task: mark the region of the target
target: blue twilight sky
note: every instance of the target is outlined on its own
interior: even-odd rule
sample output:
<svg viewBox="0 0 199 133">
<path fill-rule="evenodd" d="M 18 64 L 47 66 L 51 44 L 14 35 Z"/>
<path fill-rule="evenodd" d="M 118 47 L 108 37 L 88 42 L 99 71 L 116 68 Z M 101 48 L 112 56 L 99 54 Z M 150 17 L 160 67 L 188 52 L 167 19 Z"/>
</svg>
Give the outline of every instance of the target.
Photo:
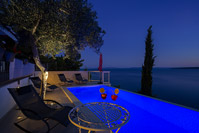
<svg viewBox="0 0 199 133">
<path fill-rule="evenodd" d="M 88 0 L 94 5 L 93 10 L 97 11 L 99 25 L 106 31 L 106 35 L 104 37 L 104 44 L 101 49 L 103 56 L 103 67 L 140 67 L 143 63 L 144 59 L 145 47 L 145 38 L 147 34 L 147 28 L 152 25 L 154 45 L 154 53 L 157 57 L 155 61 L 155 67 L 162 67 L 199 66 L 199 0 Z M 85 51 L 82 51 L 82 59 L 85 59 L 83 68 L 97 68 L 99 63 L 99 56 L 92 49 L 86 48 Z"/>
</svg>

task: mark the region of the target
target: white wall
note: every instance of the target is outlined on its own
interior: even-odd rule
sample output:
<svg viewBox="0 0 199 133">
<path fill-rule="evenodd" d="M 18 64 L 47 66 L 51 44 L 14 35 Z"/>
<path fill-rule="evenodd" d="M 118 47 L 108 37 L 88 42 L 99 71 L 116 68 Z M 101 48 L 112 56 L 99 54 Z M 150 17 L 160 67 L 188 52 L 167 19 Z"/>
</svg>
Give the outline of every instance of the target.
<svg viewBox="0 0 199 133">
<path fill-rule="evenodd" d="M 2 87 L 0 87 L 0 119 L 11 109 L 16 105 L 13 99 L 9 93 L 7 89 L 8 88 L 14 88 L 18 87 L 18 83 L 17 82 L 13 82 L 13 83 L 6 85 Z M 9 74 L 10 78 L 11 79 L 15 78 L 20 77 L 34 73 L 34 64 L 29 63 L 25 65 L 24 65 L 22 60 L 16 59 L 12 62 L 10 62 L 10 69 L 9 67 L 10 75 Z M 20 86 L 25 86 L 29 84 L 29 78 L 27 78 L 20 81 Z"/>
<path fill-rule="evenodd" d="M 15 58 L 13 62 L 10 62 L 10 67 L 9 69 L 10 73 L 9 77 L 10 75 L 10 79 L 11 79 L 15 78 L 20 77 L 34 73 L 34 64 L 30 63 L 24 65 L 22 60 L 16 59 Z"/>
</svg>

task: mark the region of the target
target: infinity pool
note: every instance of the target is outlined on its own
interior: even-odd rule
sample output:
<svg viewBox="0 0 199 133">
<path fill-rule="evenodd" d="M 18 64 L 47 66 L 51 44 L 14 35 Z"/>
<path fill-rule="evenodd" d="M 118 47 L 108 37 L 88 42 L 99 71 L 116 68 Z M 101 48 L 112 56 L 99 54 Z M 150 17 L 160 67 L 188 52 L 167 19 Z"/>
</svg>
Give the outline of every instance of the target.
<svg viewBox="0 0 199 133">
<path fill-rule="evenodd" d="M 95 86 L 76 87 L 66 88 L 70 91 L 83 103 L 96 102 L 109 102 L 117 104 L 122 106 L 126 108 L 130 113 L 131 117 L 129 122 L 120 129 L 119 133 L 188 133 L 186 132 L 194 133 L 198 133 L 199 131 L 199 112 L 179 106 L 158 100 L 147 97 L 137 94 L 121 90 L 120 91 L 118 95 L 118 99 L 114 102 L 111 98 L 111 95 L 113 92 L 115 88 L 103 85 L 97 85 Z M 104 101 L 101 97 L 99 90 L 100 88 L 104 88 L 105 89 L 107 94 L 107 97 Z"/>
</svg>

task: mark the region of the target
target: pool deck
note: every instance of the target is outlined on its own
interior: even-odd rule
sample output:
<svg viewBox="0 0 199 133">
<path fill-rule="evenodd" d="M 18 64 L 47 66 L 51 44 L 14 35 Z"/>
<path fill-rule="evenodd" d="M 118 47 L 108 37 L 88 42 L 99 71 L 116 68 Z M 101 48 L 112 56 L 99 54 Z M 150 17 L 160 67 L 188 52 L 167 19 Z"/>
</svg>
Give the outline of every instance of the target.
<svg viewBox="0 0 199 133">
<path fill-rule="evenodd" d="M 14 127 L 14 122 L 16 122 L 18 120 L 25 118 L 25 117 L 18 109 L 17 111 L 15 106 L 14 108 L 7 113 L 1 120 L 0 118 L 0 132 L 3 133 L 23 133 L 23 131 L 18 128 L 15 125 Z M 64 91 L 66 87 L 63 87 L 63 90 L 62 88 L 58 88 L 52 92 L 48 92 L 45 99 L 51 99 L 56 101 L 62 104 L 63 105 L 71 106 L 74 107 L 74 105 L 65 94 L 63 91 L 64 88 Z M 33 132 L 37 133 L 46 131 L 46 128 L 44 124 L 40 121 L 36 121 L 28 119 L 23 122 L 20 123 L 23 127 Z M 66 127 L 65 127 L 60 124 L 50 131 L 50 132 L 55 133 L 60 133 L 64 132 L 73 133 L 78 133 L 79 131 L 79 129 L 72 124 L 71 123 Z M 56 124 L 57 122 L 53 120 L 49 120 L 48 123 L 49 121 L 50 126 L 52 126 Z M 86 133 L 89 131 L 83 130 L 82 129 L 82 133 Z M 82 103 L 78 103 L 81 101 L 76 101 L 76 105 Z M 72 96 L 69 93 L 70 97 Z M 74 98 L 73 95 L 72 97 Z"/>
</svg>

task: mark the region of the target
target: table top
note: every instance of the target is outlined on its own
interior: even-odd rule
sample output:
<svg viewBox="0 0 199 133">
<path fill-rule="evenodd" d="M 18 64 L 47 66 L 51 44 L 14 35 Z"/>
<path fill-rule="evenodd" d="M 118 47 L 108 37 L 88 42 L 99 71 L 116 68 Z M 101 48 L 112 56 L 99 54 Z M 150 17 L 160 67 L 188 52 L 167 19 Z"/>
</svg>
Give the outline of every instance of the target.
<svg viewBox="0 0 199 133">
<path fill-rule="evenodd" d="M 71 123 L 80 128 L 87 130 L 100 131 L 111 130 L 119 128 L 124 125 L 129 121 L 130 117 L 130 115 L 128 111 L 123 107 L 119 105 L 111 103 L 103 102 L 95 102 L 91 103 L 83 104 L 79 106 L 77 106 L 70 111 L 68 116 Z"/>
</svg>

